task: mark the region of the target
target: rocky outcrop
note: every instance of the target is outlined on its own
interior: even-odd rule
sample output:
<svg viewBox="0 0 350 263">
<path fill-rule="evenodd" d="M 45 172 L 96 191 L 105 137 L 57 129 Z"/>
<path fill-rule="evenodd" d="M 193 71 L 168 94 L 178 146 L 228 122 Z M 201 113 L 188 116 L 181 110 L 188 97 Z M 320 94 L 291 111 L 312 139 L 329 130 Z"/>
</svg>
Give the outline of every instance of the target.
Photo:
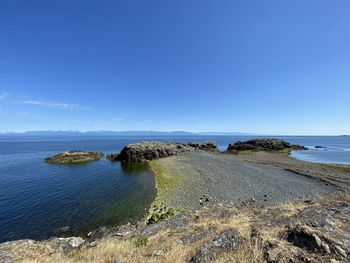
<svg viewBox="0 0 350 263">
<path fill-rule="evenodd" d="M 235 144 L 230 144 L 227 149 L 227 152 L 231 152 L 248 151 L 246 150 L 255 151 L 268 151 L 301 150 L 307 150 L 307 148 L 303 146 L 297 145 L 292 145 L 289 143 L 283 140 L 278 139 L 262 138 L 258 138 L 260 139 L 256 139 L 242 142 L 238 140 Z"/>
<path fill-rule="evenodd" d="M 77 163 L 81 163 L 93 161 L 98 160 L 103 157 L 103 153 L 99 152 L 95 152 L 77 151 L 69 151 L 67 152 L 61 153 L 45 159 L 47 162 L 52 163 L 72 164 Z"/>
<path fill-rule="evenodd" d="M 197 142 L 185 143 L 159 142 L 142 142 L 140 143 L 130 144 L 123 148 L 119 154 L 112 154 L 107 157 L 111 160 L 117 161 L 132 162 L 140 162 L 148 160 L 153 160 L 166 157 L 175 155 L 186 152 L 197 151 L 201 151 L 218 152 L 218 148 L 214 142 L 203 142 L 195 143 Z"/>
<path fill-rule="evenodd" d="M 85 240 L 80 237 L 70 237 L 68 238 L 52 238 L 48 240 L 38 241 L 28 239 L 15 241 L 7 242 L 0 244 L 0 263 L 14 263 L 26 261 L 27 262 L 35 262 L 33 261 L 28 260 L 31 255 L 51 254 L 64 256 L 69 254 L 73 251 L 75 251 L 82 246 Z"/>
<path fill-rule="evenodd" d="M 330 248 L 326 241 L 322 240 L 322 238 L 317 234 L 310 231 L 305 227 L 298 226 L 290 230 L 287 236 L 287 240 L 295 246 L 296 246 L 311 252 L 317 253 L 317 252 L 326 254 L 330 254 L 331 252 Z"/>
<path fill-rule="evenodd" d="M 216 227 L 210 226 L 207 228 L 202 227 L 200 228 L 195 230 L 194 232 L 183 237 L 178 240 L 178 243 L 182 244 L 187 245 L 191 244 L 195 242 L 203 239 L 212 234 L 213 234 L 216 229 Z"/>
<path fill-rule="evenodd" d="M 239 233 L 236 229 L 228 229 L 223 231 L 212 240 L 199 249 L 191 259 L 190 262 L 197 263 L 209 262 L 217 258 L 221 254 L 225 252 L 231 251 L 238 248 L 242 243 L 242 239 Z"/>
</svg>

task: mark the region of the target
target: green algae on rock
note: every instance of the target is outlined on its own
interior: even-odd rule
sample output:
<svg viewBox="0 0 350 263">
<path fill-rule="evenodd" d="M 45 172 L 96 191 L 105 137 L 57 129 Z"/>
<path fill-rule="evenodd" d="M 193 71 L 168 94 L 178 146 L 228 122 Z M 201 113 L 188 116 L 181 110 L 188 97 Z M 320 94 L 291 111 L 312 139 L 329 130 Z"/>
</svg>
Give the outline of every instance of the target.
<svg viewBox="0 0 350 263">
<path fill-rule="evenodd" d="M 103 153 L 99 152 L 95 152 L 77 151 L 68 151 L 70 152 L 66 152 L 55 155 L 51 157 L 46 158 L 45 160 L 50 163 L 59 163 L 66 164 L 83 163 L 98 160 L 103 157 Z"/>
</svg>

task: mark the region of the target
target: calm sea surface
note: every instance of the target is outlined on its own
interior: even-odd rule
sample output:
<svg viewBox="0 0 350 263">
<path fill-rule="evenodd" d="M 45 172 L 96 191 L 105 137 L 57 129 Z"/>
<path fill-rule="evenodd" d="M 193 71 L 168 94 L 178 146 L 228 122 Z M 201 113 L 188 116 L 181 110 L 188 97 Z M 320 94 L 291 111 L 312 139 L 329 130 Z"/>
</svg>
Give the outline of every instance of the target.
<svg viewBox="0 0 350 263">
<path fill-rule="evenodd" d="M 0 136 L 0 242 L 16 239 L 25 238 L 43 239 L 55 235 L 62 235 L 58 229 L 69 225 L 69 230 L 66 235 L 82 234 L 104 225 L 117 225 L 138 219 L 155 197 L 156 193 L 154 177 L 145 165 L 126 166 L 118 162 L 114 163 L 104 159 L 86 164 L 70 165 L 49 164 L 44 162 L 44 158 L 63 151 L 74 150 L 100 151 L 104 153 L 118 152 L 127 144 L 135 142 L 155 140 L 160 141 L 204 141 L 211 140 L 216 142 L 221 150 L 225 149 L 229 143 L 239 140 L 251 139 L 255 136 L 221 136 L 133 137 L 120 136 L 108 137 L 56 137 Z M 293 157 L 308 161 L 326 163 L 345 163 L 350 164 L 350 137 L 280 137 L 292 143 L 313 147 L 319 144 L 328 148 L 299 152 L 293 152 Z"/>
</svg>

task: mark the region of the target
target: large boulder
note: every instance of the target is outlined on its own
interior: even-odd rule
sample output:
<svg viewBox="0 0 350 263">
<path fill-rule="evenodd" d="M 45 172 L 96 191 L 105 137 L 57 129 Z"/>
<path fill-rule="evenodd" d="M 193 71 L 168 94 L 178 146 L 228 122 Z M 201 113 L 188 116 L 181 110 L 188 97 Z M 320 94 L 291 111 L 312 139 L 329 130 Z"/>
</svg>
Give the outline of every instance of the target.
<svg viewBox="0 0 350 263">
<path fill-rule="evenodd" d="M 244 151 L 248 150 L 257 151 L 271 151 L 296 150 L 303 150 L 308 149 L 303 146 L 297 145 L 292 145 L 289 143 L 283 140 L 277 139 L 263 138 L 259 138 L 257 139 L 245 141 L 244 142 L 238 141 L 234 144 L 230 144 L 227 149 L 228 152 Z"/>
<path fill-rule="evenodd" d="M 159 142 L 139 142 L 141 143 L 130 144 L 123 148 L 121 152 L 117 155 L 109 155 L 108 158 L 112 160 L 122 161 L 129 162 L 140 162 L 148 160 L 153 160 L 170 156 L 179 154 L 180 153 L 195 151 L 203 151 L 218 152 L 218 149 L 215 143 L 211 142 L 185 143 Z"/>
</svg>

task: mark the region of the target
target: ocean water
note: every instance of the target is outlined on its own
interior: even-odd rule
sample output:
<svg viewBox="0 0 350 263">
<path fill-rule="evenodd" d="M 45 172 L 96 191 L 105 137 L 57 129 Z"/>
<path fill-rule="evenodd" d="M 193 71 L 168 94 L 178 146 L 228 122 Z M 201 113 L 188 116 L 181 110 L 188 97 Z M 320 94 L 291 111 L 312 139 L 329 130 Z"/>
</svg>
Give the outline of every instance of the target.
<svg viewBox="0 0 350 263">
<path fill-rule="evenodd" d="M 302 160 L 312 162 L 318 163 L 341 164 L 350 164 L 350 136 L 318 137 L 303 137 L 291 138 L 290 141 L 294 140 L 300 144 L 305 146 L 309 148 L 309 151 L 296 151 L 292 152 L 292 157 Z M 314 146 L 322 146 L 327 148 L 322 148 L 318 149 Z"/>
<path fill-rule="evenodd" d="M 239 140 L 251 139 L 256 136 L 181 136 L 173 137 L 167 136 L 129 137 L 125 136 L 103 137 L 60 137 L 0 136 L 0 242 L 23 238 L 43 239 L 55 235 L 62 235 L 58 229 L 69 225 L 69 231 L 64 235 L 74 235 L 83 234 L 95 229 L 100 226 L 111 226 L 121 224 L 138 219 L 156 196 L 154 176 L 146 165 L 124 165 L 118 162 L 111 162 L 105 159 L 84 164 L 66 165 L 45 163 L 44 158 L 63 151 L 74 150 L 100 151 L 106 154 L 119 151 L 127 144 L 142 141 L 173 141 L 177 142 L 192 141 L 206 141 L 211 140 L 217 143 L 221 150 L 225 150 L 229 144 Z M 299 152 L 293 152 L 292 156 L 299 159 L 315 162 L 332 163 L 350 163 L 350 137 L 290 137 L 281 137 L 292 144 L 300 144 L 310 147 L 321 145 L 328 148 Z"/>
</svg>

